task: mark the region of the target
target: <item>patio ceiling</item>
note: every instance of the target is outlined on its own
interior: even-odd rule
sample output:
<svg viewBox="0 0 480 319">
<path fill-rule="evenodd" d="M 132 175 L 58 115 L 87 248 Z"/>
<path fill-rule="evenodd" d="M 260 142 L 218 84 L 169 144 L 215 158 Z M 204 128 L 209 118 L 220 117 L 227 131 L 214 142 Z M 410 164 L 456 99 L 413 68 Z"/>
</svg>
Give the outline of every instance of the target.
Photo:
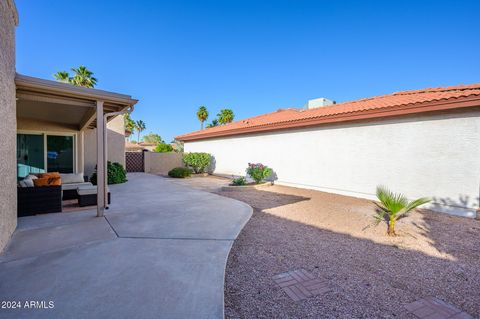
<svg viewBox="0 0 480 319">
<path fill-rule="evenodd" d="M 136 104 L 137 100 L 131 98 L 131 96 L 94 89 L 74 86 L 70 84 L 36 78 L 17 74 L 15 80 L 16 85 L 17 107 L 17 117 L 39 120 L 68 125 L 76 127 L 80 130 L 96 127 L 96 106 L 99 101 L 103 102 L 103 112 L 106 113 L 122 111 Z"/>
</svg>

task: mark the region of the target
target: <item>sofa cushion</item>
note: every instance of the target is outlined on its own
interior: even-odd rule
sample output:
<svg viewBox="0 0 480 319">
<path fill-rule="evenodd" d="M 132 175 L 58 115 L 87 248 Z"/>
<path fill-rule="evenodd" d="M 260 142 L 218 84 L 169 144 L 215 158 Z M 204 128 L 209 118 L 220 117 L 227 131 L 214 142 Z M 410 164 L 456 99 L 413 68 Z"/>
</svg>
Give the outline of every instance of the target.
<svg viewBox="0 0 480 319">
<path fill-rule="evenodd" d="M 93 186 L 93 184 L 89 182 L 83 182 L 81 183 L 68 183 L 70 184 L 63 183 L 62 186 L 62 190 L 75 190 L 80 186 Z"/>
<path fill-rule="evenodd" d="M 60 174 L 60 176 L 62 180 L 62 184 L 81 183 L 83 183 L 84 182 L 83 173 L 79 173 L 77 174 Z"/>
<path fill-rule="evenodd" d="M 79 186 L 77 189 L 77 194 L 81 196 L 88 195 L 97 194 L 97 187 L 92 185 L 93 186 Z"/>
</svg>

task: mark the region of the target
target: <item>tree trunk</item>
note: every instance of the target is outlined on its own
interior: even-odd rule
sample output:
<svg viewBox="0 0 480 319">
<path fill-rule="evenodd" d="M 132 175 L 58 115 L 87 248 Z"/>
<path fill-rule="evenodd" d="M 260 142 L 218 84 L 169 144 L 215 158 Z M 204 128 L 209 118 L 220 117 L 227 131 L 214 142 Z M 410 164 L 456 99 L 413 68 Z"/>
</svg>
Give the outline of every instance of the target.
<svg viewBox="0 0 480 319">
<path fill-rule="evenodd" d="M 388 226 L 388 228 L 387 235 L 390 236 L 396 236 L 395 227 L 395 222 L 397 222 L 393 219 L 390 219 Z"/>
<path fill-rule="evenodd" d="M 204 126 L 204 121 L 201 121 L 201 130 L 203 130 Z"/>
</svg>

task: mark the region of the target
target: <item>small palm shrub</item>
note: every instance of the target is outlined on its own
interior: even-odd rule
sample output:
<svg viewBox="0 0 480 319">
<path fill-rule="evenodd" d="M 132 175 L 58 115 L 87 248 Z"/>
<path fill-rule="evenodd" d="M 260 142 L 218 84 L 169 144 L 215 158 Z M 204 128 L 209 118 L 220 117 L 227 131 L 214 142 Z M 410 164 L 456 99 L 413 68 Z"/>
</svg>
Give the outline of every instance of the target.
<svg viewBox="0 0 480 319">
<path fill-rule="evenodd" d="M 188 153 L 183 156 L 183 160 L 186 165 L 192 169 L 196 173 L 203 173 L 205 170 L 210 164 L 211 160 L 211 155 L 208 153 L 197 152 L 199 153 Z"/>
<path fill-rule="evenodd" d="M 174 168 L 168 172 L 168 176 L 175 178 L 185 178 L 190 176 L 191 175 L 191 171 L 189 168 L 181 167 L 176 167 L 178 168 Z"/>
<path fill-rule="evenodd" d="M 126 176 L 126 171 L 122 165 L 120 163 L 116 162 L 112 162 L 108 161 L 107 164 L 107 176 L 108 184 L 116 184 L 123 183 L 127 181 Z M 97 174 L 96 170 L 97 168 L 95 166 L 95 171 L 90 178 L 90 182 L 95 185 L 97 185 Z"/>
<path fill-rule="evenodd" d="M 247 184 L 246 178 L 244 177 L 239 177 L 232 180 L 232 185 L 237 186 L 242 186 Z"/>
<path fill-rule="evenodd" d="M 396 236 L 395 229 L 395 225 L 396 221 L 407 216 L 413 210 L 418 207 L 431 201 L 429 198 L 421 198 L 411 201 L 408 200 L 406 196 L 400 193 L 394 193 L 385 187 L 383 186 L 377 186 L 376 195 L 381 204 L 376 203 L 378 209 L 375 217 L 377 225 L 384 220 L 388 226 L 387 235 L 392 236 Z"/>
<path fill-rule="evenodd" d="M 169 144 L 164 143 L 160 143 L 156 145 L 155 152 L 164 153 L 169 152 L 173 152 L 173 147 Z"/>
<path fill-rule="evenodd" d="M 263 180 L 268 177 L 273 173 L 272 169 L 260 163 L 249 163 L 247 168 L 246 171 L 249 176 L 258 184 Z"/>
</svg>

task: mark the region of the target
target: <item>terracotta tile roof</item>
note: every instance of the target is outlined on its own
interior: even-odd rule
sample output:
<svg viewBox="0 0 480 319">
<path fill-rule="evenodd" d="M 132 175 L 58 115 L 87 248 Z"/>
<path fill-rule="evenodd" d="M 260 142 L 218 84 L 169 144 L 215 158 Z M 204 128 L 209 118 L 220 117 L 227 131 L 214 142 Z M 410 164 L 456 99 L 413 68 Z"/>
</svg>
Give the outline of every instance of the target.
<svg viewBox="0 0 480 319">
<path fill-rule="evenodd" d="M 176 137 L 179 140 L 195 140 L 220 136 L 224 136 L 280 129 L 318 125 L 326 123 L 347 121 L 371 118 L 402 115 L 458 108 L 480 106 L 480 82 L 479 84 L 463 85 L 415 90 L 403 91 L 390 94 L 341 103 L 309 110 L 299 109 L 284 109 L 234 122 L 229 124 L 193 132 Z"/>
</svg>

